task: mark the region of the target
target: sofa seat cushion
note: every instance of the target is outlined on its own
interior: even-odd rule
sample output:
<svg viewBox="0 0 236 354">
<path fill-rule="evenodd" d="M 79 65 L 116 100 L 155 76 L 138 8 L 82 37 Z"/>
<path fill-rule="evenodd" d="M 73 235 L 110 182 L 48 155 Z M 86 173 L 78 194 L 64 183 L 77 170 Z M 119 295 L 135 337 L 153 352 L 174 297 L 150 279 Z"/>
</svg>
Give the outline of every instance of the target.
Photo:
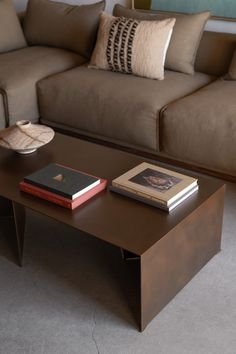
<svg viewBox="0 0 236 354">
<path fill-rule="evenodd" d="M 235 97 L 236 85 L 236 81 L 224 81 L 219 79 L 195 93 L 169 105 L 163 113 L 161 119 L 161 150 L 170 156 L 211 169 L 229 174 L 236 175 L 236 161 L 235 157 L 236 145 L 236 102 Z"/>
<path fill-rule="evenodd" d="M 15 123 L 18 120 L 27 119 L 25 120 L 37 121 L 39 117 L 36 92 L 36 82 L 45 77 L 68 69 L 80 64 L 84 63 L 85 59 L 71 52 L 60 49 L 45 47 L 28 47 L 23 49 L 3 54 L 0 55 L 0 89 L 4 94 L 8 104 L 7 110 L 8 114 L 7 120 L 10 125 Z"/>
<path fill-rule="evenodd" d="M 4 99 L 3 94 L 0 93 L 0 129 L 6 128 L 5 127 L 5 116 L 4 103 Z"/>
<path fill-rule="evenodd" d="M 211 81 L 212 77 L 198 73 L 193 76 L 174 72 L 165 72 L 165 80 L 159 81 L 118 73 L 80 67 L 38 82 L 40 111 L 43 122 L 66 129 L 71 129 L 86 135 L 95 135 L 107 140 L 120 142 L 124 145 L 143 147 L 148 149 L 157 150 L 159 145 L 159 111 L 166 104 L 194 91 Z"/>
</svg>

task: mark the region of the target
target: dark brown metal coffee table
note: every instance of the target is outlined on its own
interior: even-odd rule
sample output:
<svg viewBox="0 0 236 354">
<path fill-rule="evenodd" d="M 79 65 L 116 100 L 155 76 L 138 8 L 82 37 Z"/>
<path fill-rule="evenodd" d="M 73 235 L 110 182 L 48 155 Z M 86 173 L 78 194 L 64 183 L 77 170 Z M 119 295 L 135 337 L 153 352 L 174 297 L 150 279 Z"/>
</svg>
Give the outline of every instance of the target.
<svg viewBox="0 0 236 354">
<path fill-rule="evenodd" d="M 199 191 L 192 196 L 169 214 L 163 211 L 128 198 L 106 191 L 101 193 L 82 206 L 72 211 L 63 208 L 20 192 L 18 186 L 23 177 L 52 162 L 56 162 L 111 180 L 145 160 L 140 157 L 56 133 L 55 140 L 32 155 L 22 156 L 8 150 L 0 149 L 0 196 L 10 201 L 14 216 L 17 244 L 20 264 L 22 264 L 24 234 L 25 208 L 31 209 L 84 232 L 85 236 L 92 236 L 139 256 L 140 280 L 140 305 L 138 313 L 140 331 L 144 330 L 147 325 L 155 316 L 188 282 L 220 249 L 224 196 L 224 184 L 212 178 L 199 177 Z"/>
</svg>

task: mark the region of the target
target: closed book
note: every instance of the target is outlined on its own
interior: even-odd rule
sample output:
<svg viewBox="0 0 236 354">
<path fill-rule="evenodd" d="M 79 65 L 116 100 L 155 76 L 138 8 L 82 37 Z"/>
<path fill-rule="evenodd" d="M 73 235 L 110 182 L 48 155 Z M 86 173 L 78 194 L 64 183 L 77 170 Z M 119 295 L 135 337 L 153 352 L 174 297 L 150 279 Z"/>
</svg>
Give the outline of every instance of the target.
<svg viewBox="0 0 236 354">
<path fill-rule="evenodd" d="M 107 180 L 101 179 L 100 178 L 100 183 L 79 197 L 73 200 L 68 199 L 60 196 L 44 189 L 40 188 L 22 181 L 19 185 L 20 190 L 27 193 L 40 198 L 54 203 L 61 206 L 72 210 L 84 203 L 93 197 L 97 194 L 105 189 L 107 184 Z"/>
<path fill-rule="evenodd" d="M 190 190 L 185 194 L 168 206 L 153 199 L 144 197 L 139 195 L 140 194 L 130 192 L 124 189 L 116 188 L 118 187 L 111 186 L 108 188 L 112 191 L 120 194 L 124 196 L 129 197 L 136 200 L 152 206 L 157 207 L 165 211 L 169 212 L 174 209 L 179 205 L 182 203 L 194 193 L 199 189 L 198 185 L 196 185 Z"/>
<path fill-rule="evenodd" d="M 150 164 L 144 162 L 120 176 L 112 181 L 112 186 L 137 195 L 143 198 L 153 200 L 153 201 L 163 205 L 163 207 L 168 208 L 175 202 L 198 185 L 197 179 L 186 175 L 181 174 L 171 170 L 165 169 L 159 166 Z"/>
<path fill-rule="evenodd" d="M 99 178 L 85 173 L 68 167 L 53 163 L 52 163 L 24 178 L 24 182 L 49 191 L 53 193 L 61 196 L 68 199 L 73 200 L 82 195 L 100 183 L 100 179 Z"/>
</svg>

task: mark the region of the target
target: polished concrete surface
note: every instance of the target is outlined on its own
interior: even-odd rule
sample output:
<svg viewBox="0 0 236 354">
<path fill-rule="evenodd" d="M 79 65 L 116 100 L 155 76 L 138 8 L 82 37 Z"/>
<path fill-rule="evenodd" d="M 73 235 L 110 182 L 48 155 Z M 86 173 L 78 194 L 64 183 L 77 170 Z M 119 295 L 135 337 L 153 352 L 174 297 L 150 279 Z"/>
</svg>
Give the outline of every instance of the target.
<svg viewBox="0 0 236 354">
<path fill-rule="evenodd" d="M 24 265 L 23 269 L 17 266 L 12 247 L 9 222 L 1 219 L 0 230 L 0 354 L 154 354 L 236 354 L 236 185 L 227 184 L 222 243 L 222 251 L 212 259 L 149 325 L 143 333 L 138 333 L 134 315 L 136 300 L 135 263 L 127 264 L 122 261 L 119 250 L 93 238 L 80 234 L 76 231 L 47 218 L 28 212 L 26 228 Z"/>
</svg>

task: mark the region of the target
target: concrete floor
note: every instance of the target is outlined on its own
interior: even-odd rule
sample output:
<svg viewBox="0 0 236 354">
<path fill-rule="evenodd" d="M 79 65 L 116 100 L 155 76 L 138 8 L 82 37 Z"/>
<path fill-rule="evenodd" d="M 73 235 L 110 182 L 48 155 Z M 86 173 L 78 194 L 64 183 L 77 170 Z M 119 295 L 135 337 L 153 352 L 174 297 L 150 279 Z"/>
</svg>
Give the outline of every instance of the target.
<svg viewBox="0 0 236 354">
<path fill-rule="evenodd" d="M 74 230 L 48 219 L 32 213 L 27 213 L 24 266 L 21 270 L 16 264 L 7 236 L 10 232 L 8 223 L 2 222 L 0 226 L 0 354 L 158 354 L 236 354 L 236 185 L 227 184 L 227 188 L 223 230 L 222 251 L 212 259 L 151 323 L 142 334 L 137 331 L 132 309 L 135 304 L 135 292 L 127 272 L 127 266 L 121 261 L 119 250 L 92 238 L 81 235 Z"/>
</svg>

